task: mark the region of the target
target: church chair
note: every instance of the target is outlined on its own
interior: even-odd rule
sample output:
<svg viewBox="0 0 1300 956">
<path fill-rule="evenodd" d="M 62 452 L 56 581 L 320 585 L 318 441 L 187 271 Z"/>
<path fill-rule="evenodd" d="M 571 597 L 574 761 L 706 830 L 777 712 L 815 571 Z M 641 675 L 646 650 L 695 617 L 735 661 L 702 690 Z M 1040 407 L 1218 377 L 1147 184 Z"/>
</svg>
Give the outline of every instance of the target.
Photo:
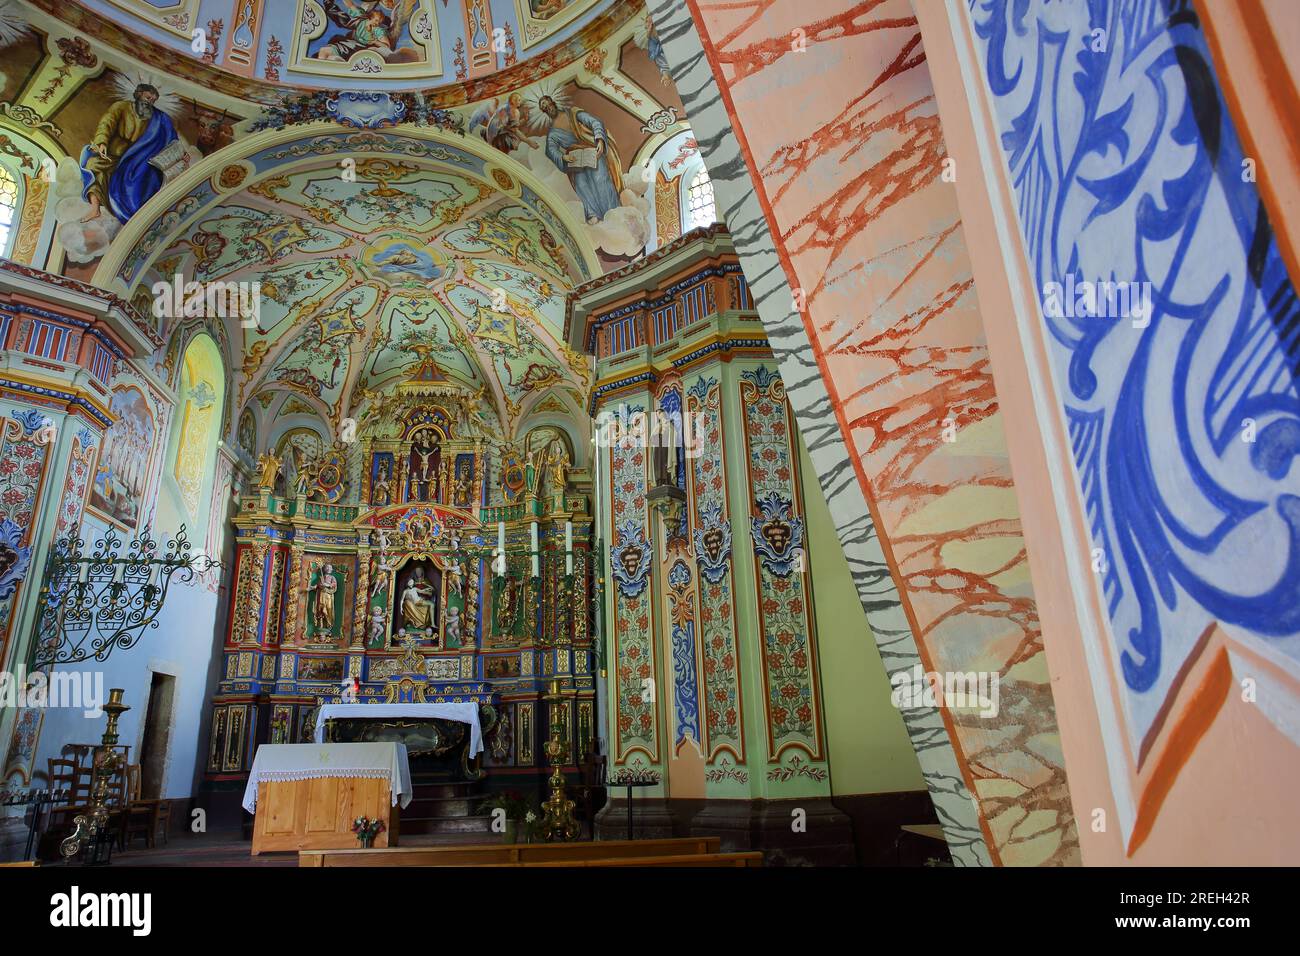
<svg viewBox="0 0 1300 956">
<path fill-rule="evenodd" d="M 165 801 L 153 799 L 141 800 L 141 767 L 137 764 L 127 766 L 126 781 L 126 797 L 120 810 L 120 823 L 118 831 L 119 847 L 123 850 L 128 849 L 133 837 L 144 836 L 147 848 L 155 848 L 157 828 L 162 816 L 161 806 Z"/>
</svg>

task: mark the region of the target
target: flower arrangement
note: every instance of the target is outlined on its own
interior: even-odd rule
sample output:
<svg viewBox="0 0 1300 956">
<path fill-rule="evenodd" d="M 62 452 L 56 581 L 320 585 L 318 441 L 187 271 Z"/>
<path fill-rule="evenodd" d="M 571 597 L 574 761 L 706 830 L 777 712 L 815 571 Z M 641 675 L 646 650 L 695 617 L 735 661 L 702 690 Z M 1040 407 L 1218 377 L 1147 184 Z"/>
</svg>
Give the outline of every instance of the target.
<svg viewBox="0 0 1300 956">
<path fill-rule="evenodd" d="M 514 842 L 517 836 L 530 843 L 538 834 L 540 827 L 540 818 L 535 804 L 527 799 L 517 790 L 509 790 L 491 795 L 479 804 L 479 812 L 489 814 L 504 821 L 505 827 L 503 831 L 508 842 Z"/>
<path fill-rule="evenodd" d="M 351 828 L 363 848 L 370 848 L 376 836 L 385 830 L 382 820 L 372 820 L 365 816 L 356 818 Z"/>
</svg>

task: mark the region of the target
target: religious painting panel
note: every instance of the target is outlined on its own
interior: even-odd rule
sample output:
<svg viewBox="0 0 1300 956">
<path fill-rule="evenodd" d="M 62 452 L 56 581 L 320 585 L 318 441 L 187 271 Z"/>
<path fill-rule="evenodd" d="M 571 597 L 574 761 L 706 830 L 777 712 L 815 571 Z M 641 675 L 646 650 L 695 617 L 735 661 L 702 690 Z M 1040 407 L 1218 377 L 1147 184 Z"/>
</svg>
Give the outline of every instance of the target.
<svg viewBox="0 0 1300 956">
<path fill-rule="evenodd" d="M 90 510 L 107 521 L 129 532 L 135 531 L 145 505 L 156 441 L 154 414 L 142 390 L 135 386 L 123 386 L 114 390 L 111 410 L 118 420 L 106 433 L 101 448 L 88 503 Z"/>
<path fill-rule="evenodd" d="M 442 72 L 441 55 L 436 16 L 431 0 L 298 0 L 296 30 L 290 53 L 289 72 L 341 77 L 379 79 L 440 76 Z"/>
<path fill-rule="evenodd" d="M 297 677 L 298 681 L 323 681 L 337 684 L 342 681 L 344 673 L 343 658 L 339 657 L 319 657 L 300 655 L 298 659 Z"/>
</svg>

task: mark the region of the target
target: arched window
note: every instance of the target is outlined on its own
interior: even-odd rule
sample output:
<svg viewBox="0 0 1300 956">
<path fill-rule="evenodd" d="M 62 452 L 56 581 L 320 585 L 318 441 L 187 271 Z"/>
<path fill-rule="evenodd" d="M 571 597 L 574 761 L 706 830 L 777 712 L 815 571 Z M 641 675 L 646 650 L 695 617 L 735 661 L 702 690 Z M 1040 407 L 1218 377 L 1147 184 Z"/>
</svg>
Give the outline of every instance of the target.
<svg viewBox="0 0 1300 956">
<path fill-rule="evenodd" d="M 198 523 L 204 520 L 206 499 L 211 486 L 216 446 L 220 431 L 224 386 L 223 367 L 219 351 L 212 339 L 204 334 L 194 338 L 186 349 L 183 362 L 181 422 L 173 470 L 174 477 L 180 490 L 182 504 L 189 520 Z"/>
<path fill-rule="evenodd" d="M 689 185 L 687 195 L 689 219 L 689 229 L 710 225 L 717 221 L 716 208 L 712 183 L 706 169 L 701 168 Z"/>
<path fill-rule="evenodd" d="M 19 197 L 19 189 L 17 180 L 11 171 L 3 165 L 0 165 L 0 255 L 8 256 L 11 248 L 14 228 L 18 215 Z"/>
</svg>

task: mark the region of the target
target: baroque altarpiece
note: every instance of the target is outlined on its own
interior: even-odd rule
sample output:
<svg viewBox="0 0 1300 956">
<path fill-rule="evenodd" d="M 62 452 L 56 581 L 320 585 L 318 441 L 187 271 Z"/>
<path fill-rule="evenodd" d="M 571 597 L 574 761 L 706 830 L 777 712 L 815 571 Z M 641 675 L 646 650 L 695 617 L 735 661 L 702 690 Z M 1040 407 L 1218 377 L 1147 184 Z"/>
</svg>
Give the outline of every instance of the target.
<svg viewBox="0 0 1300 956">
<path fill-rule="evenodd" d="M 283 462 L 270 452 L 259 460 L 258 488 L 243 497 L 236 519 L 234 582 L 221 678 L 213 704 L 206 780 L 221 790 L 246 777 L 257 744 L 311 742 L 319 707 L 329 703 L 479 703 L 486 751 L 474 762 L 461 753 L 459 773 L 480 778 L 491 768 L 509 768 L 509 776 L 547 767 L 543 745 L 558 723 L 570 766 L 591 749 L 596 733 L 594 616 L 592 563 L 590 477 L 573 469 L 571 438 L 560 427 L 536 427 L 515 444 L 494 433 L 479 411 L 482 394 L 447 378 L 427 353 L 421 353 L 413 373 L 389 393 L 365 395 L 360 418 L 346 422 L 339 441 L 314 461 L 298 461 L 292 498 L 275 494 Z M 558 679 L 559 699 L 547 695 Z"/>
</svg>

